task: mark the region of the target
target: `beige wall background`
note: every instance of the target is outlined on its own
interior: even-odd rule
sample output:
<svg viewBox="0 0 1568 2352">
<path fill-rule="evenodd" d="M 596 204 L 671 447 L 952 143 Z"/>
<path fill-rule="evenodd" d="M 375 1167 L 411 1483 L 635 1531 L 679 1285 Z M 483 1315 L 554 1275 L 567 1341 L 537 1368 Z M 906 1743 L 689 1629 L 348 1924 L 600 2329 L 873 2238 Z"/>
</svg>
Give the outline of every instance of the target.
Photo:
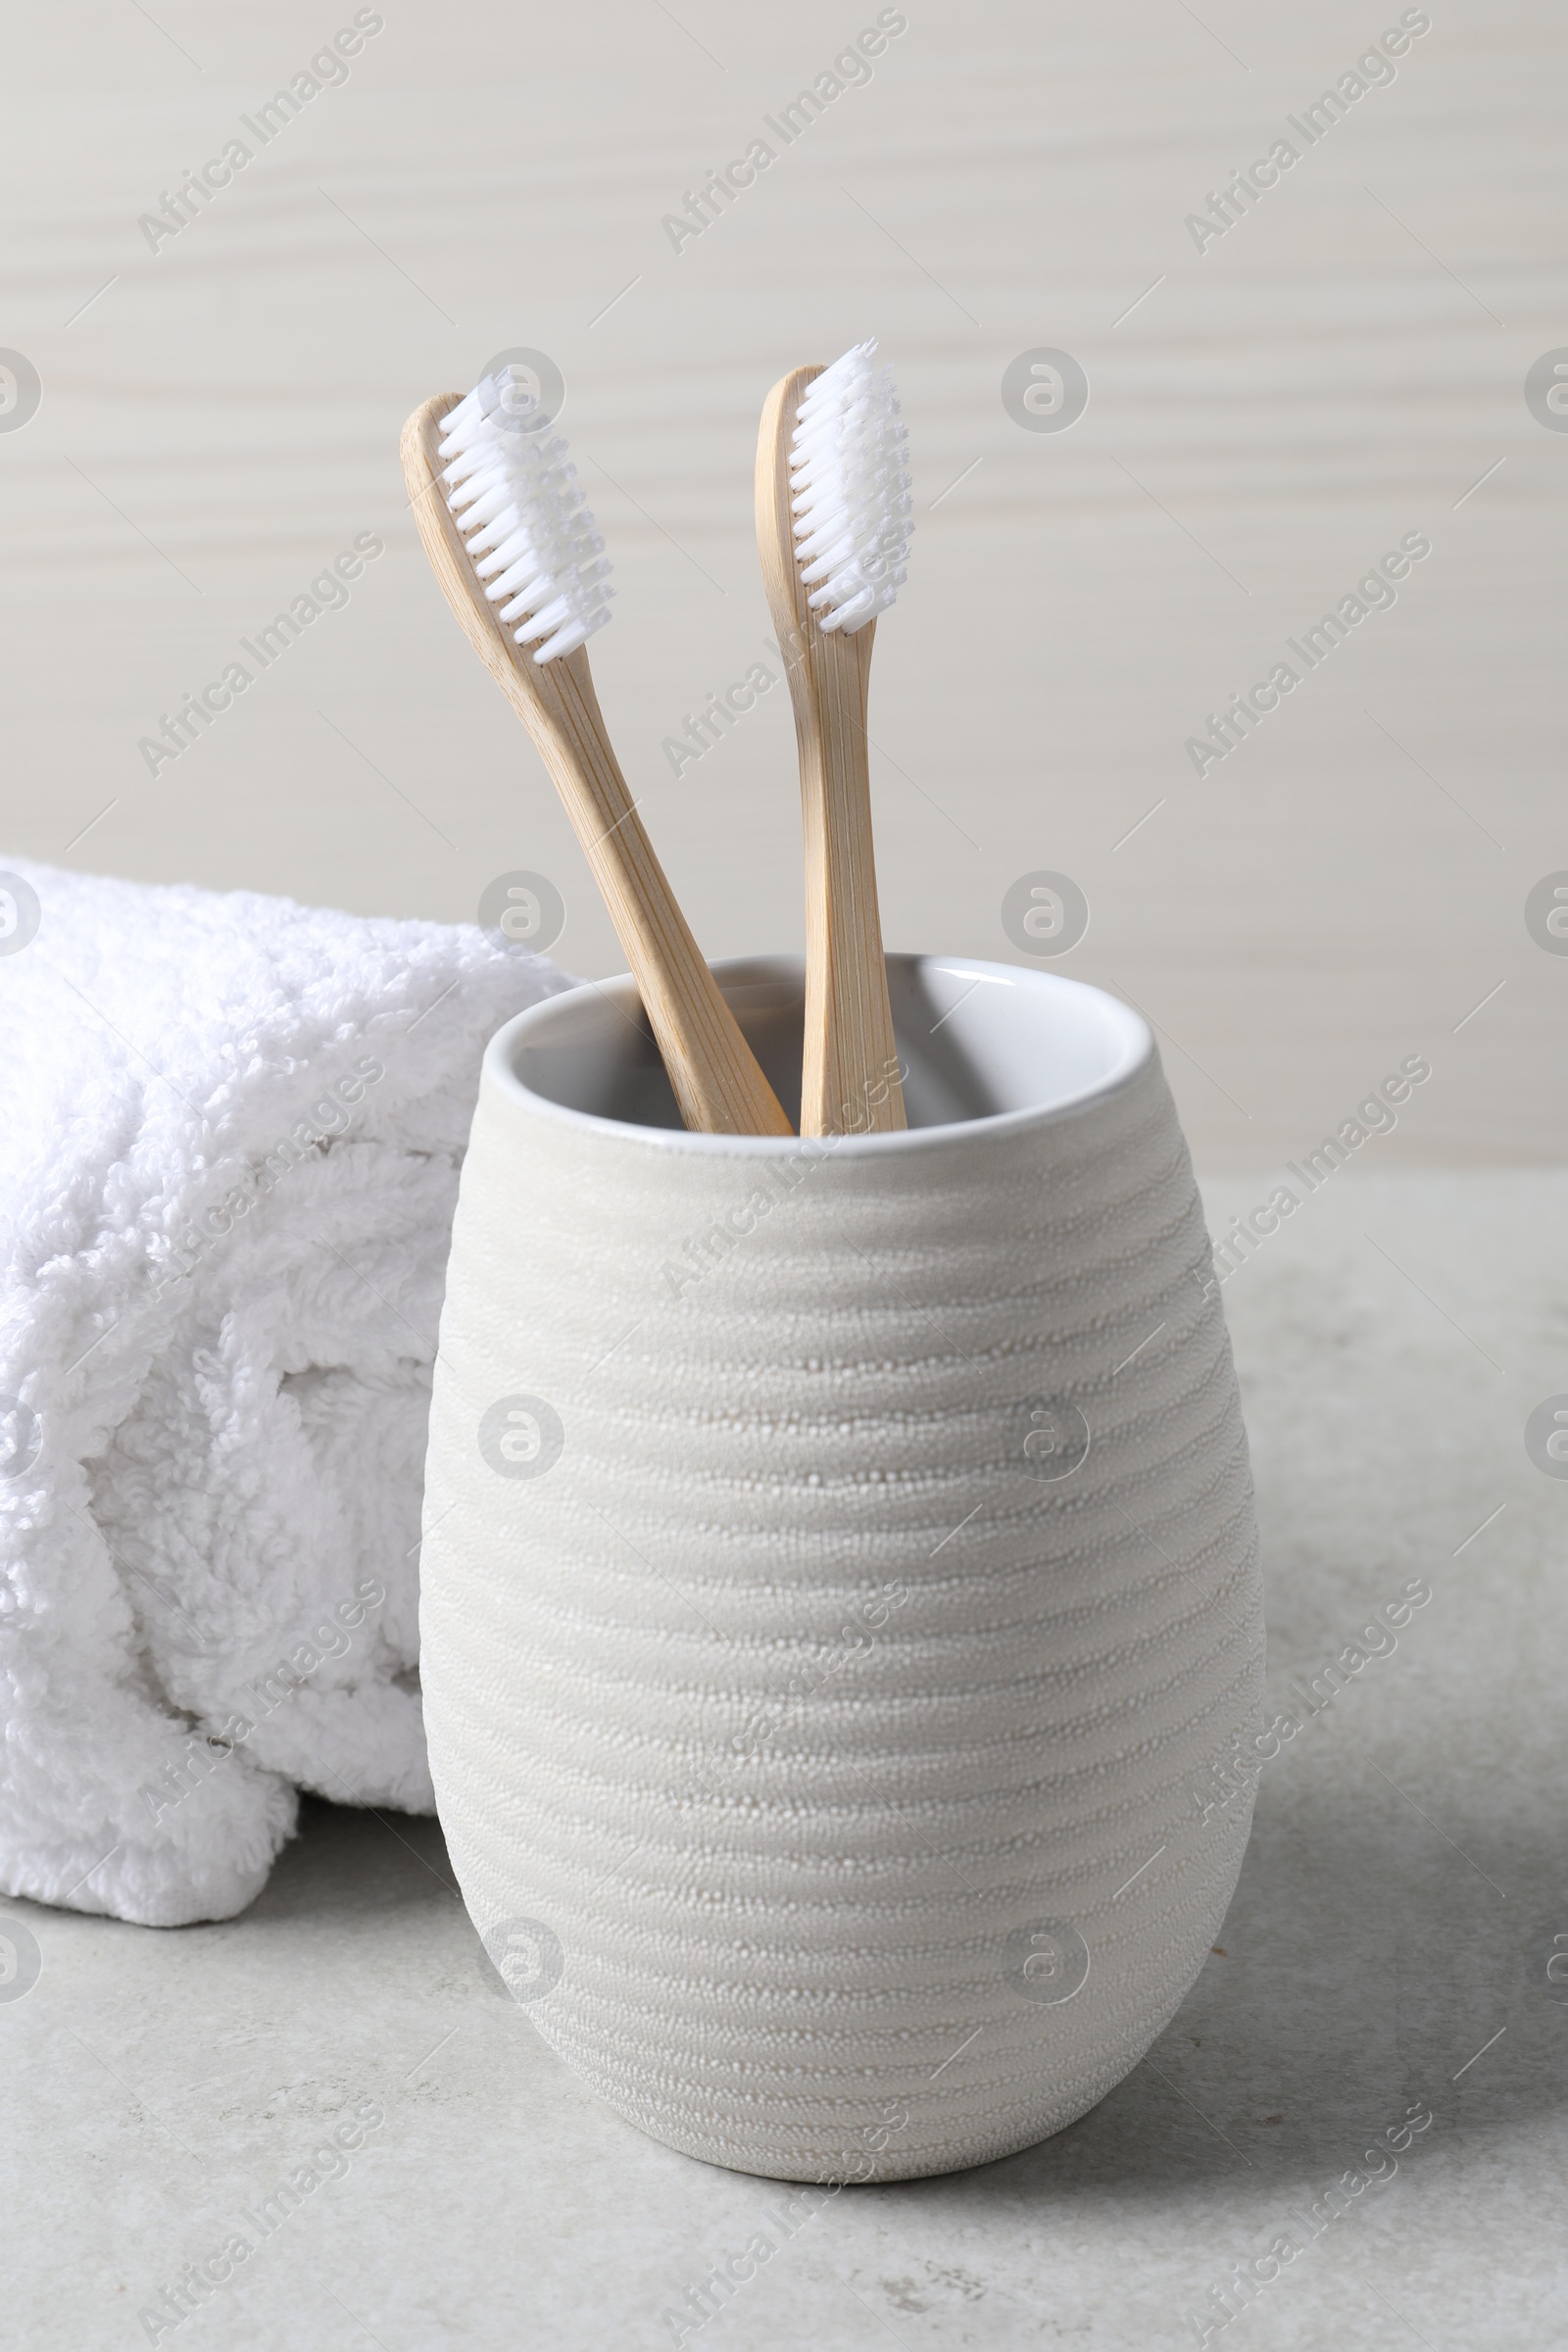
<svg viewBox="0 0 1568 2352">
<path fill-rule="evenodd" d="M 1020 873 L 1065 870 L 1091 902 L 1090 931 L 1059 967 L 1132 997 L 1152 1015 L 1200 1163 L 1260 1169 L 1310 1147 L 1407 1054 L 1434 1070 L 1376 1151 L 1382 1162 L 1560 1159 L 1565 957 L 1526 931 L 1526 894 L 1568 860 L 1561 734 L 1568 440 L 1526 407 L 1526 370 L 1567 339 L 1563 20 L 1544 0 L 1431 0 L 1429 32 L 1233 228 L 1199 251 L 1184 221 L 1406 13 L 1395 1 L 1130 0 L 1117 7 L 907 0 L 906 31 L 705 233 L 674 251 L 661 220 L 877 18 L 871 1 L 600 0 L 578 9 L 386 4 L 354 64 L 156 252 L 137 222 L 355 17 L 347 0 L 241 11 L 172 0 L 13 13 L 1 182 L 13 230 L 1 338 L 38 370 L 38 413 L 0 438 L 7 648 L 0 850 L 133 876 L 260 888 L 362 909 L 471 918 L 491 878 L 520 866 L 552 876 L 568 906 L 561 958 L 589 975 L 618 969 L 616 947 L 541 768 L 426 577 L 403 501 L 395 445 L 405 413 L 513 345 L 545 350 L 567 384 L 563 421 L 616 564 L 616 620 L 593 647 L 603 703 L 657 842 L 710 955 L 802 941 L 793 736 L 782 687 L 677 781 L 662 741 L 762 654 L 767 622 L 750 524 L 756 416 L 776 375 L 876 331 L 900 378 L 915 462 L 917 528 L 908 589 L 878 634 L 872 715 L 885 927 L 891 944 L 1013 957 L 998 910 Z M 1198 776 L 1185 742 L 1408 532 L 1433 552 L 1246 743 Z M 387 552 L 197 743 L 150 776 L 137 744 L 364 531 Z M 1088 372 L 1090 404 L 1069 431 L 1024 431 L 1002 405 L 1004 368 L 1034 347 L 1066 349 Z"/>
</svg>

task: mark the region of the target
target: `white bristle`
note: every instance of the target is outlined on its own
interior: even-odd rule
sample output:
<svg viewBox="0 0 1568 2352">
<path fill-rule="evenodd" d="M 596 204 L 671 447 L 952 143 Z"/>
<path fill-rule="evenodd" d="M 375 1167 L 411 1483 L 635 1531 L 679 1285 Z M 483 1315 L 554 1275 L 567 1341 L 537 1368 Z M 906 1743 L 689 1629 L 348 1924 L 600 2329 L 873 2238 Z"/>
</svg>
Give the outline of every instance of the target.
<svg viewBox="0 0 1568 2352">
<path fill-rule="evenodd" d="M 571 652 L 609 620 L 607 576 L 612 568 L 562 437 L 525 429 L 526 411 L 533 405 L 523 372 L 512 367 L 481 381 L 442 421 L 443 490 L 484 591 L 519 645 L 537 644 L 532 659 L 540 664 Z"/>
<path fill-rule="evenodd" d="M 810 384 L 798 412 L 791 456 L 793 528 L 803 581 L 813 590 L 808 601 L 824 630 L 854 633 L 892 605 L 906 576 L 906 563 L 912 526 L 910 479 L 906 460 L 906 436 L 890 369 L 874 368 L 875 338 L 852 348 Z"/>
</svg>

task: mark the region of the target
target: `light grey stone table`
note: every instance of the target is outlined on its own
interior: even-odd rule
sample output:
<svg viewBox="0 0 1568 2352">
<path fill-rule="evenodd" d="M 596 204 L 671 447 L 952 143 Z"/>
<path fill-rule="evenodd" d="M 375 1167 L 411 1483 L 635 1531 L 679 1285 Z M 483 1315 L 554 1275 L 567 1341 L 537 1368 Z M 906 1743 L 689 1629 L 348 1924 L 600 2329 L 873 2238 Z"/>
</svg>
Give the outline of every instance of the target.
<svg viewBox="0 0 1568 2352">
<path fill-rule="evenodd" d="M 1549 2346 L 1568 2335 L 1563 2229 L 1568 1985 L 1551 1985 L 1549 1952 L 1568 1949 L 1562 1713 L 1568 1484 L 1541 1474 L 1523 1445 L 1529 1411 L 1568 1384 L 1568 1174 L 1392 1175 L 1353 1165 L 1325 1186 L 1225 1284 L 1252 1437 L 1267 1553 L 1271 1710 L 1301 1721 L 1262 1772 L 1253 1838 L 1233 1909 L 1198 1984 L 1145 2062 L 1095 2111 L 1043 2146 L 967 2175 L 809 2199 L 670 2154 L 589 2100 L 496 1984 L 455 1894 L 435 1824 L 311 1807 L 261 1901 L 235 1922 L 165 1934 L 7 1902 L 0 1912 L 36 1937 L 42 1971 L 24 1998 L 0 1999 L 8 2344 L 98 2352 L 150 2340 L 210 2352 L 542 2346 L 840 2352 L 1059 2345 L 1140 2352 L 1206 2340 L 1235 2347 Z M 155 2328 L 138 2316 L 239 2236 L 249 2248 L 228 2278 Z M 1348 1666 L 1346 1652 L 1412 1579 L 1430 1592 L 1381 1656 Z M 1251 1181 L 1208 1188 L 1212 1229 L 1262 1195 Z M 312 2163 L 337 2127 L 359 2145 Z M 1216 2301 L 1245 2262 L 1253 2287 Z"/>
</svg>

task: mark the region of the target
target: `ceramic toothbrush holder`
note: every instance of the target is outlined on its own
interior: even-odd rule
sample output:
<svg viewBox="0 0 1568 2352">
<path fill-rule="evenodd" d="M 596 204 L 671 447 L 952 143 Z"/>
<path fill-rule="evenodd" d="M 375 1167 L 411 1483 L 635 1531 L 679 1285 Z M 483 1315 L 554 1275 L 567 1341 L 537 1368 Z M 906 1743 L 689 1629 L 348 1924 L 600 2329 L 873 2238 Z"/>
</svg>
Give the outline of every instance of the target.
<svg viewBox="0 0 1568 2352">
<path fill-rule="evenodd" d="M 681 2151 L 753 2174 L 821 2181 L 932 2175 L 1007 2154 L 1071 2123 L 1132 2069 L 1177 2008 L 1218 1935 L 1247 1839 L 1262 1664 L 1261 1593 L 1247 1447 L 1227 1335 L 1189 1157 L 1149 1027 L 1120 1001 L 1064 977 L 955 956 L 888 958 L 909 1130 L 809 1142 L 685 1133 L 629 978 L 546 1001 L 509 1023 L 489 1046 L 457 1216 L 432 1406 L 422 1568 L 422 1688 L 439 1810 L 467 1907 L 500 1971 L 564 2062 L 626 2119 Z M 787 1108 L 799 1095 L 804 964 L 775 956 L 717 964 L 719 982 Z"/>
</svg>

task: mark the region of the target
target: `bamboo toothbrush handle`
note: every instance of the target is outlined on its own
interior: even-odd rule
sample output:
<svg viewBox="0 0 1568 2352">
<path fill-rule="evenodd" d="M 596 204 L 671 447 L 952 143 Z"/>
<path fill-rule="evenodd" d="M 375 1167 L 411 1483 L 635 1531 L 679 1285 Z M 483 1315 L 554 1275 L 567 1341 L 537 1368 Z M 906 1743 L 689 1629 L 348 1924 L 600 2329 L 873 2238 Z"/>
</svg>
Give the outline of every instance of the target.
<svg viewBox="0 0 1568 2352">
<path fill-rule="evenodd" d="M 762 411 L 756 472 L 757 534 L 768 603 L 789 677 L 799 751 L 806 861 L 807 961 L 806 1022 L 801 1135 L 903 1130 L 906 1124 L 889 999 L 876 889 L 869 785 L 866 714 L 874 620 L 853 635 L 823 631 L 810 610 L 795 554 L 789 464 L 798 404 L 821 368 L 797 368 L 773 388 Z"/>
<path fill-rule="evenodd" d="M 445 393 L 423 404 L 405 426 L 401 455 L 414 516 L 435 576 L 466 633 L 527 728 L 559 791 L 626 956 L 688 1129 L 708 1132 L 786 1135 L 794 1132 L 695 942 L 639 817 L 605 729 L 584 647 L 542 665 L 516 645 L 480 590 L 438 481 L 441 420 L 462 396 Z"/>
</svg>

